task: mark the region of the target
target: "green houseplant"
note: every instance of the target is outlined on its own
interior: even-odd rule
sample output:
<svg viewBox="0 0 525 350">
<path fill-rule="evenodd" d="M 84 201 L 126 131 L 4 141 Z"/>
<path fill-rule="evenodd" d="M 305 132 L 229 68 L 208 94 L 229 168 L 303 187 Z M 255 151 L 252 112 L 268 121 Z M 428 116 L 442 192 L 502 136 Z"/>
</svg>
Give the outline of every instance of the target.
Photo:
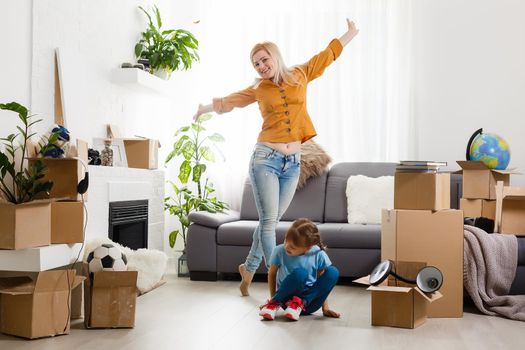
<svg viewBox="0 0 525 350">
<path fill-rule="evenodd" d="M 173 189 L 175 195 L 166 197 L 165 200 L 165 208 L 171 215 L 175 215 L 179 220 L 181 224 L 181 229 L 172 231 L 169 236 L 169 243 L 172 248 L 174 247 L 178 236 L 182 236 L 184 249 L 186 246 L 186 238 L 187 230 L 190 224 L 188 216 L 192 211 L 222 212 L 229 207 L 226 203 L 216 198 L 213 194 L 215 190 L 212 185 L 208 183 L 208 179 L 204 179 L 204 174 L 207 168 L 205 162 L 215 162 L 215 156 L 209 145 L 216 142 L 224 142 L 224 137 L 217 133 L 209 135 L 205 135 L 206 130 L 202 124 L 211 119 L 211 114 L 205 114 L 189 126 L 182 126 L 175 134 L 176 139 L 172 150 L 168 155 L 164 164 L 166 164 L 175 159 L 183 160 L 180 165 L 178 178 L 183 185 L 179 187 L 173 182 L 169 182 Z M 196 194 L 186 185 L 191 178 L 197 189 Z"/>
<path fill-rule="evenodd" d="M 31 120 L 33 116 L 28 114 L 27 108 L 15 102 L 5 104 L 0 104 L 0 109 L 12 111 L 19 114 L 18 115 L 23 127 L 17 126 L 18 133 L 11 134 L 4 138 L 0 138 L 3 144 L 5 151 L 0 151 L 0 190 L 4 198 L 10 203 L 17 204 L 28 202 L 34 199 L 36 195 L 42 192 L 49 192 L 54 184 L 49 181 L 41 181 L 46 171 L 46 167 L 42 161 L 38 160 L 32 163 L 25 169 L 25 157 L 28 142 L 31 137 L 36 134 L 29 132 L 30 127 L 42 120 Z M 20 153 L 21 160 L 19 164 L 16 163 L 17 153 Z"/>
<path fill-rule="evenodd" d="M 145 14 L 148 20 L 148 27 L 141 35 L 139 42 L 135 46 L 135 54 L 137 58 L 148 59 L 153 73 L 158 75 L 160 71 L 165 71 L 168 79 L 173 71 L 190 69 L 194 61 L 199 61 L 199 57 L 197 53 L 198 47 L 198 42 L 194 35 L 187 30 L 179 29 L 175 29 L 161 30 L 162 22 L 160 12 L 157 6 L 154 6 L 153 11 L 155 22 L 152 17 L 143 7 L 139 6 L 140 10 Z"/>
</svg>

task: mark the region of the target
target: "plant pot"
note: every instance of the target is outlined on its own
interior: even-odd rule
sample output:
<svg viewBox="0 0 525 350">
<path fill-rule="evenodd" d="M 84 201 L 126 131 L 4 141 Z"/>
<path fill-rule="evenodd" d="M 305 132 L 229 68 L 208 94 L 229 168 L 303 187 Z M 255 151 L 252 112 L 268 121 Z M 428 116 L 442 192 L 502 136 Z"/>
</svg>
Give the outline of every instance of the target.
<svg viewBox="0 0 525 350">
<path fill-rule="evenodd" d="M 169 80 L 171 73 L 168 71 L 164 69 L 155 69 L 153 74 L 158 77 L 164 80 Z"/>
<path fill-rule="evenodd" d="M 22 204 L 0 203 L 0 249 L 8 249 L 15 250 L 49 245 L 51 236 L 51 205 L 50 201 L 34 201 Z"/>
<path fill-rule="evenodd" d="M 187 263 L 187 256 L 185 252 L 186 251 L 183 251 L 181 256 L 178 259 L 177 267 L 177 271 L 178 277 L 188 277 L 189 275 L 189 271 Z"/>
</svg>

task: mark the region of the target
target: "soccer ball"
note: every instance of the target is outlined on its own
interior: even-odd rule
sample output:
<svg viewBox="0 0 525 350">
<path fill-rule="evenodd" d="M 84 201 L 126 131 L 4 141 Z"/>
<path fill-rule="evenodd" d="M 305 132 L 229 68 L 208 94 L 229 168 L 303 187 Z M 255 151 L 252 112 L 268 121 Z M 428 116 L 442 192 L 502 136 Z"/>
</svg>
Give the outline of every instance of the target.
<svg viewBox="0 0 525 350">
<path fill-rule="evenodd" d="M 87 258 L 87 261 L 90 273 L 93 273 L 101 271 L 127 271 L 127 259 L 124 253 L 121 252 L 119 248 L 111 244 L 102 244 L 101 246 L 97 247 L 94 251 L 90 252 Z"/>
</svg>

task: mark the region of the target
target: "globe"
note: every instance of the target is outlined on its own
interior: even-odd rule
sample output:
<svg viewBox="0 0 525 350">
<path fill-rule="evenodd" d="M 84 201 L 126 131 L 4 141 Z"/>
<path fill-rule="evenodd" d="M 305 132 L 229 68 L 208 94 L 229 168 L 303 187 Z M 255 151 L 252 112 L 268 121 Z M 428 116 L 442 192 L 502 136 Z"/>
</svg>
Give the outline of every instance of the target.
<svg viewBox="0 0 525 350">
<path fill-rule="evenodd" d="M 507 168 L 510 160 L 510 150 L 507 142 L 503 138 L 498 135 L 490 133 L 482 133 L 482 129 L 479 129 L 471 138 L 468 160 L 481 161 L 490 169 L 502 170 Z"/>
</svg>

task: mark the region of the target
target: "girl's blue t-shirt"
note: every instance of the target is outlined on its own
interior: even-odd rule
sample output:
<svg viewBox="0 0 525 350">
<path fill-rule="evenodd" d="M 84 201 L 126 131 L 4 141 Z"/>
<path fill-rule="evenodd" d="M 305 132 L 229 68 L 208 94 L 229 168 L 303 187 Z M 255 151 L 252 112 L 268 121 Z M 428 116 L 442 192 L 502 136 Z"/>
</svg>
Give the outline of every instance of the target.
<svg viewBox="0 0 525 350">
<path fill-rule="evenodd" d="M 282 281 L 294 270 L 297 268 L 305 268 L 308 272 L 308 277 L 306 283 L 309 286 L 313 285 L 317 279 L 317 274 L 318 270 L 326 269 L 328 267 L 332 264 L 327 254 L 316 245 L 303 255 L 297 256 L 291 256 L 287 255 L 283 244 L 279 244 L 273 251 L 270 261 L 270 265 L 275 265 L 279 267 L 277 274 L 277 288 L 281 285 Z"/>
</svg>

